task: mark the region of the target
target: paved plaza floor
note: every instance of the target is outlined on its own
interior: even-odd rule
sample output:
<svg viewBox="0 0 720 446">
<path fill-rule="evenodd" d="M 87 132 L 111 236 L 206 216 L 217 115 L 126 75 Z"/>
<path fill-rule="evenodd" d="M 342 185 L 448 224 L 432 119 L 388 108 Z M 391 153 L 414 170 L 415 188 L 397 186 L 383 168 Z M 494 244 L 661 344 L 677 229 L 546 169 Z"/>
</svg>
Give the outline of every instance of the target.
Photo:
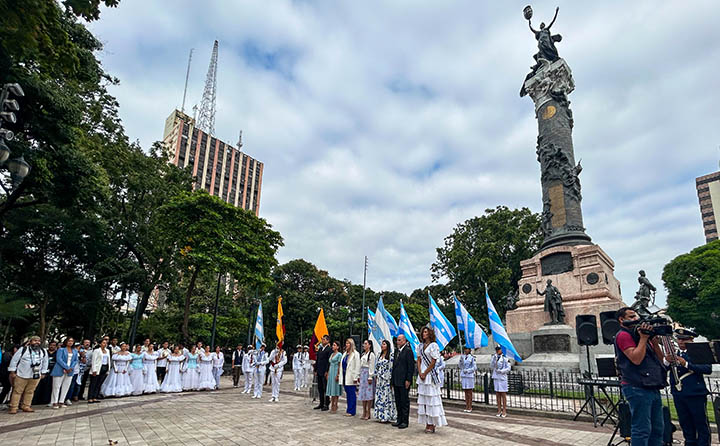
<svg viewBox="0 0 720 446">
<path fill-rule="evenodd" d="M 493 412 L 478 410 L 470 414 L 463 413 L 461 406 L 447 405 L 446 410 L 449 426 L 437 429 L 437 434 L 425 434 L 421 425 L 412 423 L 409 429 L 399 430 L 388 425 L 343 416 L 344 401 L 340 401 L 340 409 L 336 415 L 312 409 L 312 403 L 306 395 L 292 391 L 292 376 L 283 385 L 280 402 L 270 404 L 268 386 L 262 400 L 252 399 L 231 386 L 229 379 L 223 378 L 224 389 L 218 391 L 152 395 L 105 400 L 102 404 L 90 405 L 81 402 L 60 410 L 36 407 L 36 413 L 0 414 L 0 446 L 56 445 L 109 445 L 109 440 L 116 441 L 118 446 L 129 445 L 307 445 L 319 446 L 340 445 L 424 445 L 465 444 L 503 446 L 518 445 L 556 446 L 577 445 L 606 445 L 612 431 L 608 426 L 595 428 L 589 423 L 510 414 L 504 419 L 496 418 Z M 416 421 L 414 403 L 411 409 L 411 421 Z"/>
</svg>

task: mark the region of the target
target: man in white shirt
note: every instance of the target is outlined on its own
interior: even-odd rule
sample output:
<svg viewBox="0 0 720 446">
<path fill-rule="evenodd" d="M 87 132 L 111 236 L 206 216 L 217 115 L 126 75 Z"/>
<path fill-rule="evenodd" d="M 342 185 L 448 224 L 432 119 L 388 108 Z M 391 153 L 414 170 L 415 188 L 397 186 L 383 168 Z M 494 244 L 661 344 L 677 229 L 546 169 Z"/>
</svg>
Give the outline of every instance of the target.
<svg viewBox="0 0 720 446">
<path fill-rule="evenodd" d="M 112 355 L 113 355 L 120 351 L 121 348 L 118 344 L 118 339 L 114 336 L 111 340 L 110 344 L 108 347 L 110 350 Z"/>
<path fill-rule="evenodd" d="M 266 367 L 269 363 L 267 351 L 265 351 L 266 345 L 263 343 L 258 351 L 254 354 L 254 394 L 252 398 L 256 398 L 258 399 L 262 397 L 263 385 L 266 373 Z"/>
<path fill-rule="evenodd" d="M 141 348 L 141 352 L 143 352 L 143 353 L 147 351 L 151 341 L 148 337 L 144 341 L 143 345 Z"/>
<path fill-rule="evenodd" d="M 253 390 L 254 374 L 254 365 L 255 351 L 252 346 L 253 345 L 248 345 L 247 350 L 243 358 L 242 363 L 242 371 L 245 376 L 245 380 L 243 393 L 249 393 Z"/>
<path fill-rule="evenodd" d="M 233 380 L 233 387 L 237 388 L 239 384 L 240 375 L 243 370 L 244 354 L 241 344 L 238 344 L 235 351 L 233 352 L 231 360 L 231 365 Z"/>
<path fill-rule="evenodd" d="M 157 374 L 158 382 L 161 383 L 164 379 L 166 373 L 167 363 L 167 359 L 172 352 L 169 348 L 169 344 L 168 341 L 164 341 L 161 348 L 157 350 L 158 355 L 157 366 Z"/>
<path fill-rule="evenodd" d="M 280 342 L 271 353 L 269 357 L 272 391 L 272 395 L 270 402 L 279 402 L 279 389 L 282 378 L 284 367 L 287 362 L 287 356 L 285 352 L 282 348 L 282 344 Z"/>
<path fill-rule="evenodd" d="M 293 356 L 292 365 L 294 377 L 294 390 L 297 391 L 303 386 L 303 379 L 304 369 L 305 365 L 303 359 L 303 350 L 302 345 L 297 345 L 297 349 L 295 354 Z"/>
<path fill-rule="evenodd" d="M 37 336 L 32 336 L 27 345 L 20 349 L 13 355 L 8 369 L 10 376 L 10 381 L 13 388 L 8 414 L 16 414 L 19 406 L 23 412 L 34 412 L 34 410 L 30 407 L 35 390 L 41 378 L 48 373 L 48 355 L 46 351 L 40 347 L 40 338 Z"/>
</svg>

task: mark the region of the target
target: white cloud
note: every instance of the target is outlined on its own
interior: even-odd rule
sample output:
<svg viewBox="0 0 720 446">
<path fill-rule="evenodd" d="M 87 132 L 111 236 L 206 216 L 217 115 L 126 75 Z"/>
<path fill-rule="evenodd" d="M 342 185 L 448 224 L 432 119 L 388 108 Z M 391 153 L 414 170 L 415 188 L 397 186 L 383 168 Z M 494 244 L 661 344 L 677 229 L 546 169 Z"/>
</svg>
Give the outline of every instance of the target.
<svg viewBox="0 0 720 446">
<path fill-rule="evenodd" d="M 213 39 L 220 39 L 216 133 L 230 143 L 243 128 L 246 152 L 266 163 L 260 213 L 284 235 L 286 246 L 279 252 L 282 261 L 302 256 L 338 277 L 361 282 L 363 255 L 370 256 L 369 287 L 409 292 L 430 282 L 429 266 L 435 258 L 435 250 L 456 224 L 499 204 L 540 210 L 539 168 L 535 159 L 536 126 L 531 100 L 517 96 L 536 45 L 518 6 L 467 1 L 331 2 L 216 2 L 123 0 L 118 9 L 108 9 L 91 27 L 106 46 L 101 56 L 106 68 L 123 82 L 115 89 L 128 135 L 146 146 L 161 138 L 165 117 L 181 102 L 188 48 L 195 48 L 186 110 L 200 100 Z M 637 270 L 643 267 L 659 289 L 662 265 L 704 241 L 693 179 L 716 168 L 718 131 L 714 85 L 720 68 L 720 32 L 714 23 L 715 3 L 707 1 L 692 4 L 614 1 L 595 4 L 564 2 L 553 30 L 564 36 L 558 50 L 573 69 L 577 89 L 570 97 L 575 118 L 574 140 L 577 160 L 582 158 L 585 223 L 591 236 L 614 260 L 626 301 L 633 298 Z M 535 26 L 551 19 L 554 3 L 535 6 Z"/>
</svg>

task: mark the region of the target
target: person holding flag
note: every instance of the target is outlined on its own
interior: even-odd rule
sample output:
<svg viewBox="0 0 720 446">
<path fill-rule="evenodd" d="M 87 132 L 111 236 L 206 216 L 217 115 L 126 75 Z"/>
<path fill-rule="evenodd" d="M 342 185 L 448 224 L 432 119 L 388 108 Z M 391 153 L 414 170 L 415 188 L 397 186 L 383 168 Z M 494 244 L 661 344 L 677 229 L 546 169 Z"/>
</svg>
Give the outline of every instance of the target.
<svg viewBox="0 0 720 446">
<path fill-rule="evenodd" d="M 271 353 L 269 358 L 272 390 L 272 395 L 269 401 L 272 402 L 279 402 L 279 389 L 282 378 L 284 366 L 287 362 L 287 356 L 282 346 L 282 341 L 278 341 L 275 348 Z"/>
<path fill-rule="evenodd" d="M 253 371 L 254 375 L 253 379 L 254 383 L 254 394 L 252 398 L 259 399 L 262 397 L 262 393 L 266 370 L 266 366 L 268 363 L 268 356 L 266 350 L 265 352 L 266 347 L 265 343 L 261 343 L 254 356 L 253 367 Z"/>
<path fill-rule="evenodd" d="M 468 413 L 472 412 L 472 397 L 475 383 L 477 368 L 475 357 L 471 353 L 471 348 L 467 346 L 463 349 L 463 354 L 459 357 L 458 367 L 460 371 L 461 385 L 464 392 L 466 408 L 462 411 Z"/>
<path fill-rule="evenodd" d="M 325 320 L 322 307 L 314 328 L 313 336 L 311 342 L 311 350 L 317 348 L 315 367 L 315 372 L 319 397 L 319 405 L 313 408 L 325 411 L 329 410 L 330 401 L 326 394 L 328 379 L 329 363 L 331 351 L 329 334 Z M 315 345 L 320 340 L 320 346 Z"/>
<path fill-rule="evenodd" d="M 511 366 L 506 355 L 519 362 L 523 362 L 521 358 L 514 347 L 488 294 L 486 284 L 486 300 L 488 311 L 490 329 L 492 333 L 494 341 L 497 342 L 496 353 L 491 360 L 492 376 L 494 383 L 498 408 L 498 412 L 496 416 L 506 418 L 507 401 L 506 397 L 507 391 L 507 375 L 511 368 Z"/>
<path fill-rule="evenodd" d="M 254 377 L 254 363 L 256 352 L 250 344 L 249 344 L 245 353 L 242 360 L 242 371 L 245 376 L 244 389 L 242 393 L 248 394 L 252 391 L 254 387 L 253 383 Z"/>
</svg>

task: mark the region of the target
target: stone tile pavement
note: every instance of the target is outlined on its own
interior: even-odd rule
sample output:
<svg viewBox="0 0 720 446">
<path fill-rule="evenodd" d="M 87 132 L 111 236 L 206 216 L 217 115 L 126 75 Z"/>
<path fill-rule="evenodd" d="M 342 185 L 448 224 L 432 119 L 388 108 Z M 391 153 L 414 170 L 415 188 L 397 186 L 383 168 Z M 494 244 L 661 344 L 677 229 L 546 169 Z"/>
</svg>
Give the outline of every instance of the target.
<svg viewBox="0 0 720 446">
<path fill-rule="evenodd" d="M 35 413 L 11 415 L 0 413 L 0 446 L 59 445 L 108 445 L 110 439 L 120 445 L 311 445 L 315 446 L 392 444 L 397 445 L 465 444 L 503 446 L 518 445 L 545 446 L 606 445 L 612 431 L 608 426 L 595 428 L 589 423 L 510 414 L 506 419 L 497 419 L 492 411 L 476 411 L 470 414 L 463 413 L 460 407 L 448 404 L 446 409 L 449 426 L 439 429 L 435 435 L 424 434 L 422 425 L 414 424 L 408 429 L 401 431 L 388 425 L 342 416 L 343 400 L 337 414 L 312 410 L 312 404 L 307 395 L 291 391 L 292 379 L 285 380 L 279 403 L 268 403 L 269 392 L 265 392 L 262 400 L 255 400 L 231 387 L 227 377 L 221 391 L 150 395 L 108 400 L 90 407 L 82 401 L 60 411 L 38 406 Z M 411 422 L 416 417 L 412 409 Z"/>
</svg>

